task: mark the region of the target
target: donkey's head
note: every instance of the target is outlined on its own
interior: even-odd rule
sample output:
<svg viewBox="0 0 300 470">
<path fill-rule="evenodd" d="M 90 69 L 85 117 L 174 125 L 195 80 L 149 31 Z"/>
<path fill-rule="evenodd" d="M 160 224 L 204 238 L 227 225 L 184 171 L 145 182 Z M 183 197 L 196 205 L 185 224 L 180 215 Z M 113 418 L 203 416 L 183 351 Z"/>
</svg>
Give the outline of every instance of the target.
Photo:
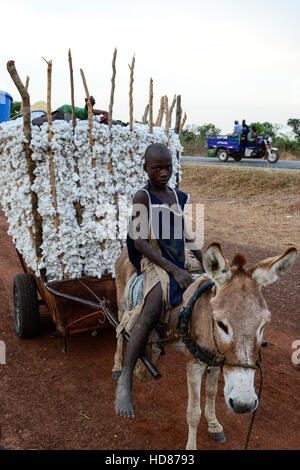
<svg viewBox="0 0 300 470">
<path fill-rule="evenodd" d="M 211 299 L 213 331 L 215 346 L 225 357 L 227 362 L 235 365 L 224 364 L 223 370 L 225 383 L 224 392 L 226 403 L 229 409 L 237 413 L 247 413 L 253 411 L 258 406 L 258 401 L 254 387 L 254 379 L 255 369 L 237 365 L 254 366 L 263 340 L 263 331 L 271 316 L 261 292 L 261 288 L 276 281 L 279 276 L 289 270 L 294 264 L 297 252 L 295 248 L 290 248 L 280 256 L 267 259 L 246 270 L 244 266 L 246 262 L 245 256 L 237 254 L 230 265 L 224 256 L 221 247 L 218 243 L 213 243 L 206 250 L 203 257 L 203 263 L 207 273 L 216 285 L 216 295 Z"/>
</svg>

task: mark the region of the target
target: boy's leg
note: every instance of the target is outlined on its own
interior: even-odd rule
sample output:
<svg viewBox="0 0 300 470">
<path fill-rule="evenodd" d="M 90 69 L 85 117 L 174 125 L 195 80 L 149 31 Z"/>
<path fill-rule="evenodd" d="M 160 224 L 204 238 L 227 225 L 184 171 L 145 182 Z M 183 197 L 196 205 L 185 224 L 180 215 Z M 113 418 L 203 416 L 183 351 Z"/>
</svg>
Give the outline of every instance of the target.
<svg viewBox="0 0 300 470">
<path fill-rule="evenodd" d="M 148 294 L 141 313 L 131 333 L 130 339 L 127 346 L 122 373 L 118 381 L 116 393 L 116 401 L 115 405 L 116 413 L 124 417 L 135 417 L 135 412 L 132 400 L 132 377 L 135 365 L 140 355 L 143 353 L 147 339 L 151 331 L 159 319 L 162 311 L 162 292 L 161 285 L 159 282 Z"/>
</svg>

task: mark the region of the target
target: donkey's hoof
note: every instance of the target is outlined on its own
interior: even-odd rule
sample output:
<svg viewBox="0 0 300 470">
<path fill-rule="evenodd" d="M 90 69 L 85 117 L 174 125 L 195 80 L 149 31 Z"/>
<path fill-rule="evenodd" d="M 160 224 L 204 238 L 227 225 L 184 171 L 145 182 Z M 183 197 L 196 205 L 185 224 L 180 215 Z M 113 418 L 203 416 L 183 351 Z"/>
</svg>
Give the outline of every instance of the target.
<svg viewBox="0 0 300 470">
<path fill-rule="evenodd" d="M 221 432 L 217 432 L 215 433 L 209 432 L 210 437 L 216 442 L 218 443 L 222 443 L 226 442 L 226 437 L 223 431 Z"/>
<path fill-rule="evenodd" d="M 113 379 L 117 381 L 119 378 L 122 372 L 121 370 L 119 371 L 113 371 L 112 374 Z"/>
</svg>

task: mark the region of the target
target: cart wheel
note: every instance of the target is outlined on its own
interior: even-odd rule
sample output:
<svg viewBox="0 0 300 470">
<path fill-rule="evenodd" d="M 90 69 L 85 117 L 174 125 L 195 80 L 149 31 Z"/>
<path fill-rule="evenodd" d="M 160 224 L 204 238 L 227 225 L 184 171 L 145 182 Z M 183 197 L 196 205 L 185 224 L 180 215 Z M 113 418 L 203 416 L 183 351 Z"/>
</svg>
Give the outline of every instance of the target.
<svg viewBox="0 0 300 470">
<path fill-rule="evenodd" d="M 36 285 L 34 277 L 31 274 L 28 273 L 24 274 L 19 274 L 14 277 L 12 289 L 12 296 L 14 315 L 14 323 L 16 334 L 22 338 L 29 338 L 37 335 L 39 330 L 39 308 Z"/>
<path fill-rule="evenodd" d="M 229 157 L 228 153 L 226 149 L 219 149 L 217 153 L 218 158 L 221 162 L 225 162 L 227 161 Z"/>
</svg>

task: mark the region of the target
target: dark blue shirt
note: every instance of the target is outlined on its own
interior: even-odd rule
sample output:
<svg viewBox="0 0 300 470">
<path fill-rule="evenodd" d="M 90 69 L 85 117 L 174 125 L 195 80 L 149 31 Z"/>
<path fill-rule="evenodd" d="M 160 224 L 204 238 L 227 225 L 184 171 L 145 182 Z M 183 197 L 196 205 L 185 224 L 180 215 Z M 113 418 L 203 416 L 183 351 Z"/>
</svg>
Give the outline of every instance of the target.
<svg viewBox="0 0 300 470">
<path fill-rule="evenodd" d="M 149 191 L 149 183 L 143 189 L 147 190 L 150 197 L 151 207 L 149 207 L 149 218 L 150 218 L 154 235 L 160 249 L 162 256 L 180 268 L 184 270 L 185 262 L 185 246 L 184 223 L 183 213 L 185 205 L 188 199 L 188 194 L 177 189 L 174 190 L 181 213 L 178 209 L 177 212 L 167 209 L 165 212 L 166 204 Z M 129 258 L 139 274 L 141 273 L 141 268 L 140 264 L 143 256 L 136 248 L 133 240 L 128 233 L 127 240 L 127 245 Z M 170 297 L 169 301 L 171 306 L 175 306 L 182 302 L 182 290 L 172 276 L 169 273 L 170 285 Z M 167 233 L 163 233 L 166 226 L 168 229 Z"/>
</svg>

